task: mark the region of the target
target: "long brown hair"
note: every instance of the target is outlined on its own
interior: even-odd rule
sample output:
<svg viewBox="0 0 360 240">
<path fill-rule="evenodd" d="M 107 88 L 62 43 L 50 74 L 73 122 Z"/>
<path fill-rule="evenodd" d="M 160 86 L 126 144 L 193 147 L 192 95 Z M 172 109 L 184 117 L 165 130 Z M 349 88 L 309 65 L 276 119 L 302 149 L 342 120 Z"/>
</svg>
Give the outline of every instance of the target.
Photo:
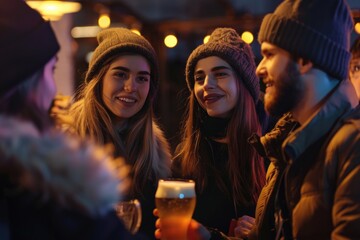
<svg viewBox="0 0 360 240">
<path fill-rule="evenodd" d="M 234 202 L 247 206 L 251 204 L 255 204 L 262 188 L 265 182 L 265 173 L 263 160 L 249 144 L 246 140 L 254 133 L 261 134 L 261 128 L 255 107 L 254 101 L 252 97 L 241 81 L 237 81 L 239 95 L 236 106 L 233 110 L 228 126 L 226 136 L 227 140 L 229 161 L 227 166 L 229 174 L 229 179 L 232 185 L 232 189 Z M 207 114 L 198 103 L 192 90 L 189 98 L 187 111 L 185 115 L 183 138 L 180 151 L 176 157 L 182 160 L 182 172 L 185 177 L 194 177 L 200 192 L 204 189 L 208 182 L 209 170 L 208 164 L 213 164 L 204 158 L 210 155 L 203 152 L 203 147 L 206 142 L 205 136 L 201 131 L 201 119 Z"/>
<path fill-rule="evenodd" d="M 83 137 L 89 137 L 101 144 L 111 143 L 115 148 L 116 155 L 125 157 L 127 163 L 132 166 L 133 187 L 131 189 L 132 193 L 141 193 L 142 188 L 149 179 L 158 180 L 159 178 L 168 177 L 170 173 L 169 167 L 170 163 L 170 149 L 168 143 L 154 118 L 153 113 L 152 99 L 156 89 L 150 87 L 149 95 L 142 109 L 132 117 L 127 120 L 125 129 L 118 127 L 112 120 L 114 116 L 105 106 L 102 97 L 102 88 L 103 78 L 111 64 L 118 55 L 108 59 L 93 79 L 83 86 L 78 93 L 79 100 L 75 102 L 70 110 L 70 113 L 74 121 L 74 131 Z"/>
</svg>

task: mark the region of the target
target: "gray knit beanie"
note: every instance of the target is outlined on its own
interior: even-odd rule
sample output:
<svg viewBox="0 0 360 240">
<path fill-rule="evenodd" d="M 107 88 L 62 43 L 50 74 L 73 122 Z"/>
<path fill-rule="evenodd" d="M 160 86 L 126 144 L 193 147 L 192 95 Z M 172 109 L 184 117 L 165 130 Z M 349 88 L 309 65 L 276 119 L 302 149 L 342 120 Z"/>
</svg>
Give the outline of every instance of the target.
<svg viewBox="0 0 360 240">
<path fill-rule="evenodd" d="M 263 18 L 258 37 L 259 43 L 268 42 L 286 50 L 296 56 L 302 57 L 311 61 L 319 68 L 340 80 L 345 79 L 347 76 L 350 57 L 349 49 L 350 43 L 350 36 L 353 26 L 353 22 L 349 8 L 345 0 L 286 0 L 277 7 L 274 13 L 268 14 Z"/>
<path fill-rule="evenodd" d="M 156 90 L 158 87 L 159 72 L 157 58 L 155 51 L 150 43 L 143 37 L 125 28 L 110 28 L 100 32 L 97 36 L 97 38 L 99 45 L 95 50 L 93 54 L 89 63 L 89 67 L 85 78 L 85 82 L 89 82 L 99 71 L 108 58 L 118 55 L 122 53 L 132 53 L 141 55 L 145 57 L 149 62 L 151 70 L 151 83 L 150 88 L 154 88 Z"/>
<path fill-rule="evenodd" d="M 237 75 L 243 82 L 256 103 L 258 100 L 260 91 L 259 80 L 255 73 L 256 67 L 253 54 L 250 46 L 243 41 L 235 30 L 230 28 L 217 28 L 212 33 L 208 42 L 197 47 L 191 54 L 188 59 L 186 66 L 186 79 L 189 90 L 192 91 L 194 86 L 194 72 L 197 62 L 201 59 L 212 56 L 216 56 L 227 62 L 237 74 Z"/>
</svg>

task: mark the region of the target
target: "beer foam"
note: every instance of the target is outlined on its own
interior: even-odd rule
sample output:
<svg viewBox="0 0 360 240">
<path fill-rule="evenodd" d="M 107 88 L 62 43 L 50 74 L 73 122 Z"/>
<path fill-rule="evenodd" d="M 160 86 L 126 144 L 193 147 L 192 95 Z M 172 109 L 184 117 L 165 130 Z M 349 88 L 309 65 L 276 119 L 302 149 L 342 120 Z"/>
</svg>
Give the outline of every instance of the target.
<svg viewBox="0 0 360 240">
<path fill-rule="evenodd" d="M 155 197 L 158 198 L 190 198 L 195 197 L 195 182 L 178 181 L 174 180 L 175 181 L 168 181 L 160 180 L 158 184 L 158 186 Z"/>
</svg>

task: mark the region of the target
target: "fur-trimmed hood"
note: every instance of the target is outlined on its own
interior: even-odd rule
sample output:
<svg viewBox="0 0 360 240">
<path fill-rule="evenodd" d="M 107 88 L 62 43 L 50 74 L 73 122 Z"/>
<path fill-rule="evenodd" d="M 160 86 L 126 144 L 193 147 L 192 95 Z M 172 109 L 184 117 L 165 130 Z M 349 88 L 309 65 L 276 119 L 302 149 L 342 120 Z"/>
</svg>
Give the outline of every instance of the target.
<svg viewBox="0 0 360 240">
<path fill-rule="evenodd" d="M 113 207 L 113 205 L 121 199 L 121 194 L 129 184 L 128 176 L 128 168 L 124 163 L 123 159 L 119 159 L 113 160 L 110 149 L 101 148 L 87 142 L 82 141 L 59 132 L 51 132 L 41 135 L 31 123 L 17 120 L 17 119 L 0 116 L 0 175 L 5 176 L 21 187 L 36 193 L 40 193 L 44 201 L 52 200 L 64 206 L 72 208 L 76 208 L 86 212 L 91 215 L 103 214 Z"/>
</svg>

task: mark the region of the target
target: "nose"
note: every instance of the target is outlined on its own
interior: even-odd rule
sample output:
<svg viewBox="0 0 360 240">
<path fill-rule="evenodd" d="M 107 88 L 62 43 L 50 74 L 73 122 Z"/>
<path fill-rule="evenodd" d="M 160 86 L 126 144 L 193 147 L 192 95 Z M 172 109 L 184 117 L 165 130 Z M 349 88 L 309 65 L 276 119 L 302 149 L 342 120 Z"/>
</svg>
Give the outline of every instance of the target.
<svg viewBox="0 0 360 240">
<path fill-rule="evenodd" d="M 205 78 L 204 85 L 204 89 L 214 89 L 216 85 L 216 79 L 210 74 L 211 75 L 207 75 Z"/>
<path fill-rule="evenodd" d="M 256 69 L 256 73 L 259 78 L 264 78 L 266 75 L 266 70 L 264 62 L 264 58 L 259 64 Z"/>
<path fill-rule="evenodd" d="M 137 90 L 137 83 L 135 77 L 131 76 L 129 78 L 125 80 L 124 85 L 124 90 L 127 92 L 133 92 Z"/>
</svg>

